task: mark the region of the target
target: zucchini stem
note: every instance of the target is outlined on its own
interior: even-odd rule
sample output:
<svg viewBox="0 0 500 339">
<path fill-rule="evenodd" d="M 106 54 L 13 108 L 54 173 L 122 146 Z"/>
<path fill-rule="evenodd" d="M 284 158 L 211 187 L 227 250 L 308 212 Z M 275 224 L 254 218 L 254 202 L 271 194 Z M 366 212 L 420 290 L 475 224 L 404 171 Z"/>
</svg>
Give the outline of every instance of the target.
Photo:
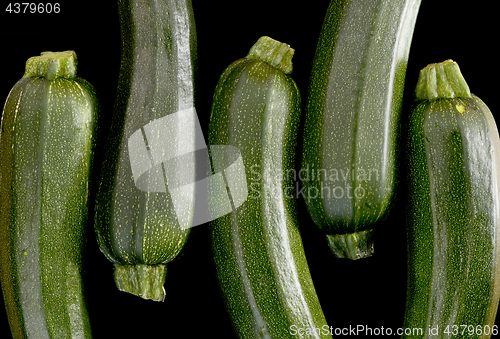
<svg viewBox="0 0 500 339">
<path fill-rule="evenodd" d="M 150 299 L 156 301 L 164 301 L 165 297 L 165 291 L 163 286 L 166 279 L 166 265 L 143 265 L 114 265 L 114 277 L 116 285 L 120 291 L 127 292 L 146 299 Z"/>
<path fill-rule="evenodd" d="M 372 255 L 374 251 L 374 229 L 370 229 L 364 231 L 347 234 L 343 234 L 327 235 L 329 246 L 337 258 L 347 258 L 355 260 L 368 257 Z"/>
<path fill-rule="evenodd" d="M 53 80 L 57 78 L 73 79 L 76 77 L 77 65 L 77 59 L 75 51 L 65 51 L 63 52 L 42 52 L 40 56 L 35 56 L 28 59 L 26 63 L 25 73 L 23 77 L 41 77 L 49 80 Z"/>
<path fill-rule="evenodd" d="M 254 59 L 263 61 L 277 68 L 286 74 L 291 74 L 293 67 L 292 60 L 295 50 L 288 45 L 280 42 L 264 35 L 252 46 L 247 56 L 248 59 Z"/>
<path fill-rule="evenodd" d="M 443 62 L 430 64 L 420 71 L 415 94 L 417 100 L 428 100 L 430 101 L 443 98 L 453 98 L 457 97 L 466 98 L 471 98 L 471 93 L 457 63 L 450 59 Z"/>
</svg>

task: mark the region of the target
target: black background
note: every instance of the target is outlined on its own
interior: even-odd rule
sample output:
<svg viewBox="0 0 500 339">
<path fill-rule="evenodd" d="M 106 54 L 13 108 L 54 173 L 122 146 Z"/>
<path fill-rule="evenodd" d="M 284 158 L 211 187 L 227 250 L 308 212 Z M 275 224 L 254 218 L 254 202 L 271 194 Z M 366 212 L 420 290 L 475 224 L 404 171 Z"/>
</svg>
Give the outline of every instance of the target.
<svg viewBox="0 0 500 339">
<path fill-rule="evenodd" d="M 200 338 L 208 337 L 233 338 L 234 334 L 219 293 L 212 262 L 206 224 L 195 227 L 182 256 L 168 266 L 166 289 L 167 295 L 164 303 L 149 301 L 118 291 L 114 286 L 112 266 L 99 251 L 91 225 L 89 225 L 86 276 L 88 306 L 95 338 L 169 337 Z M 404 186 L 400 185 L 395 206 L 388 218 L 377 227 L 374 257 L 356 261 L 335 258 L 328 248 L 324 237 L 307 214 L 303 201 L 299 201 L 300 226 L 307 258 L 316 289 L 328 323 L 335 328 L 364 325 L 374 328 L 391 328 L 395 330 L 402 325 L 406 292 L 406 245 L 404 215 Z M 246 2 L 193 0 L 197 28 L 199 69 L 197 112 L 203 129 L 207 129 L 213 92 L 220 75 L 231 62 L 246 55 L 253 43 L 263 34 L 284 42 L 295 49 L 293 78 L 297 82 L 305 102 L 310 70 L 318 36 L 329 0 L 297 2 L 267 0 Z M 88 1 L 61 2 L 60 14 L 17 14 L 5 12 L 6 1 L 0 9 L 0 43 L 2 47 L 2 75 L 0 95 L 5 101 L 12 86 L 22 77 L 26 60 L 45 51 L 76 50 L 79 63 L 78 74 L 94 85 L 100 95 L 104 130 L 108 127 L 115 95 L 120 59 L 120 32 L 116 3 L 112 1 Z M 499 31 L 495 3 L 484 1 L 467 2 L 467 6 L 456 5 L 464 2 L 423 0 L 417 21 L 409 60 L 403 117 L 407 116 L 419 70 L 430 62 L 439 62 L 450 58 L 458 62 L 472 92 L 481 98 L 491 109 L 498 123 L 500 118 L 500 108 L 496 104 L 499 74 L 496 57 Z M 0 338 L 10 337 L 2 299 L 0 307 Z"/>
</svg>

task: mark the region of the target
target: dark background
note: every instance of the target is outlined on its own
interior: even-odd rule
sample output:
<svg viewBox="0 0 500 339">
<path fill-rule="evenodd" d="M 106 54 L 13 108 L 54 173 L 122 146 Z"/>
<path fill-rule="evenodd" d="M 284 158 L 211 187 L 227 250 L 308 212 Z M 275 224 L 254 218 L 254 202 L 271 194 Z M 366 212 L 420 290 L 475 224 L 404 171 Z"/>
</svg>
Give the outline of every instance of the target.
<svg viewBox="0 0 500 339">
<path fill-rule="evenodd" d="M 169 337 L 198 338 L 208 337 L 233 338 L 234 334 L 219 293 L 211 257 L 206 224 L 195 227 L 182 257 L 168 266 L 166 289 L 167 295 L 164 303 L 149 301 L 118 291 L 114 285 L 112 267 L 99 250 L 90 224 L 86 272 L 88 305 L 95 338 Z M 404 197 L 401 192 L 397 197 L 395 208 L 386 221 L 378 225 L 375 242 L 375 253 L 373 257 L 357 261 L 335 258 L 328 248 L 324 237 L 307 214 L 303 201 L 299 201 L 300 226 L 310 269 L 328 324 L 336 328 L 361 325 L 396 329 L 402 325 L 406 292 L 406 245 L 404 215 Z M 304 102 L 307 91 L 309 74 L 318 36 L 329 0 L 297 2 L 266 0 L 246 2 L 193 0 L 198 39 L 199 74 L 197 112 L 205 132 L 208 125 L 212 95 L 220 74 L 232 61 L 245 56 L 254 42 L 263 34 L 295 47 L 293 78 L 301 90 Z M 76 50 L 79 63 L 78 74 L 94 85 L 100 95 L 104 130 L 108 127 L 115 95 L 120 59 L 120 34 L 116 1 L 88 1 L 61 2 L 60 14 L 9 14 L 5 9 L 7 1 L 0 10 L 0 38 L 2 49 L 2 76 L 0 96 L 5 101 L 12 86 L 22 77 L 26 60 L 45 51 Z M 461 7 L 456 1 L 423 1 L 417 21 L 410 54 L 403 116 L 407 116 L 419 70 L 429 63 L 453 59 L 458 62 L 471 90 L 489 106 L 499 124 L 500 108 L 495 103 L 500 75 L 496 63 L 498 29 L 495 2 L 477 1 Z M 10 337 L 7 319 L 0 298 L 0 338 Z"/>
</svg>

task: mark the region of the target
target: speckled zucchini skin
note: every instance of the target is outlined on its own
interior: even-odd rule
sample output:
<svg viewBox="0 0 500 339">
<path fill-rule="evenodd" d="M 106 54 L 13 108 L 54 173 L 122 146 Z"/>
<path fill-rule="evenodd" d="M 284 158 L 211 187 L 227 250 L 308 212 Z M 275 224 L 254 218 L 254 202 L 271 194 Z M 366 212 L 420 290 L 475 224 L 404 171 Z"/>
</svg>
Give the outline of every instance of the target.
<svg viewBox="0 0 500 339">
<path fill-rule="evenodd" d="M 119 4 L 119 8 L 122 42 L 122 56 L 118 87 L 111 129 L 108 138 L 96 204 L 96 220 L 95 227 L 100 248 L 107 258 L 116 265 L 164 265 L 177 257 L 187 240 L 190 229 L 182 229 L 179 225 L 171 198 L 169 193 L 140 191 L 135 185 L 130 162 L 127 144 L 130 135 L 152 121 L 194 106 L 194 83 L 196 60 L 196 34 L 191 3 L 189 0 L 121 0 Z M 177 121 L 180 127 L 170 133 L 187 133 L 182 127 L 182 121 Z M 161 275 L 165 275 L 165 269 L 154 268 Z M 164 283 L 160 282 L 158 288 Z"/>
<path fill-rule="evenodd" d="M 396 156 L 403 91 L 409 49 L 420 1 L 416 0 L 364 1 L 332 0 L 326 14 L 314 59 L 306 108 L 306 117 L 303 141 L 302 174 L 301 181 L 304 188 L 304 197 L 309 213 L 316 224 L 328 235 L 351 234 L 371 229 L 387 212 L 395 192 L 396 182 Z M 331 246 L 337 256 L 346 256 L 354 259 L 372 254 L 372 248 L 367 248 L 363 254 L 339 248 L 343 243 L 356 242 L 355 238 L 346 238 Z M 370 232 L 361 235 L 367 238 L 370 247 Z"/>
<path fill-rule="evenodd" d="M 13 338 L 91 338 L 91 331 L 86 307 L 82 277 L 82 264 L 86 240 L 89 185 L 97 127 L 95 123 L 98 112 L 98 104 L 93 87 L 82 78 L 49 80 L 39 77 L 24 77 L 13 86 L 5 104 L 1 122 L 0 141 L 0 270 L 1 285 Z"/>
<path fill-rule="evenodd" d="M 221 76 L 215 91 L 209 128 L 209 143 L 213 145 L 231 145 L 240 148 L 245 168 L 249 193 L 248 199 L 232 213 L 210 222 L 211 239 L 218 279 L 235 331 L 240 338 L 308 338 L 331 337 L 329 335 L 307 332 L 327 325 L 312 282 L 299 232 L 296 214 L 293 174 L 287 178 L 287 169 L 294 169 L 296 138 L 299 124 L 300 108 L 300 98 L 298 88 L 292 79 L 276 68 L 262 61 L 243 58 L 230 65 Z M 294 328 L 302 331 L 294 335 Z"/>
<path fill-rule="evenodd" d="M 444 333 L 448 326 L 450 332 L 458 330 L 454 338 L 489 338 L 474 331 L 478 325 L 483 332 L 487 324 L 491 332 L 497 310 L 500 290 L 500 237 L 499 162 L 500 142 L 496 125 L 489 109 L 477 96 L 469 98 L 449 98 L 432 101 L 423 101 L 414 108 L 409 119 L 406 150 L 407 154 L 409 193 L 408 220 L 408 288 L 404 328 L 424 328 L 423 338 L 431 337 L 427 329 L 439 327 L 439 334 L 431 338 L 442 338 L 453 337 Z M 474 326 L 473 336 L 467 330 L 462 334 L 462 325 Z M 420 336 L 407 336 L 415 339 Z"/>
</svg>

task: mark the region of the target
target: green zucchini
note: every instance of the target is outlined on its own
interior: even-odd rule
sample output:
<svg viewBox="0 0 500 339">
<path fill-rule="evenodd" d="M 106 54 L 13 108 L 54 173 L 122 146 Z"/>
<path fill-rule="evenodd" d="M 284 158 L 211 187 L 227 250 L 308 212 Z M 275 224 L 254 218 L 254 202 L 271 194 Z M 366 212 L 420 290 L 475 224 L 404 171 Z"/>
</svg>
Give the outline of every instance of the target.
<svg viewBox="0 0 500 339">
<path fill-rule="evenodd" d="M 329 245 L 335 256 L 355 259 L 370 256 L 373 252 L 373 226 L 386 215 L 392 203 L 396 185 L 396 157 L 404 84 L 408 55 L 420 0 L 348 1 L 332 0 L 326 14 L 313 63 L 306 109 L 306 115 L 303 140 L 303 153 L 300 177 L 303 188 L 297 194 L 302 195 L 312 219 L 327 236 Z"/>
<path fill-rule="evenodd" d="M 44 52 L 39 56 L 28 59 L 24 76 L 13 87 L 7 99 L 2 116 L 0 138 L 0 278 L 11 331 L 14 338 L 91 338 L 91 333 L 82 278 L 84 249 L 86 244 L 89 186 L 97 129 L 98 104 L 95 91 L 88 82 L 76 76 L 77 61 L 75 51 L 60 52 Z"/>
<path fill-rule="evenodd" d="M 416 91 L 417 102 L 408 121 L 407 139 L 408 189 L 408 280 L 405 322 L 404 329 L 419 328 L 423 329 L 419 336 L 415 333 L 406 337 L 459 338 L 488 338 L 499 330 L 494 324 L 500 293 L 500 190 L 500 141 L 495 121 L 488 107 L 476 96 L 471 93 L 456 63 L 450 60 L 437 64 L 432 64 L 421 70 Z"/>
<path fill-rule="evenodd" d="M 330 337 L 325 319 L 312 281 L 299 232 L 296 211 L 296 198 L 286 190 L 294 187 L 293 177 L 296 141 L 300 115 L 300 94 L 295 82 L 287 75 L 292 69 L 291 59 L 295 51 L 287 45 L 263 36 L 252 48 L 247 57 L 235 61 L 223 72 L 215 90 L 210 118 L 208 138 L 210 145 L 231 145 L 240 149 L 247 181 L 248 199 L 230 213 L 209 223 L 213 252 L 219 284 L 236 333 L 242 338 L 309 338 Z"/>
<path fill-rule="evenodd" d="M 185 192 L 184 212 L 179 214 L 165 178 L 167 165 L 161 161 L 153 166 L 141 188 L 134 169 L 144 163 L 133 163 L 132 154 L 139 149 L 137 156 L 144 156 L 148 163 L 155 155 L 163 156 L 170 152 L 180 151 L 179 147 L 192 148 L 194 129 L 178 111 L 194 110 L 194 82 L 196 62 L 196 34 L 191 0 L 122 0 L 118 2 L 122 41 L 122 56 L 117 95 L 96 201 L 95 228 L 100 249 L 114 265 L 114 277 L 118 289 L 148 299 L 163 301 L 166 294 L 163 287 L 166 277 L 166 265 L 177 257 L 188 239 L 190 228 L 181 226 L 191 225 L 194 212 L 194 190 Z M 147 128 L 159 122 L 166 118 L 172 129 Z M 162 138 L 174 141 L 162 146 L 155 142 Z M 141 142 L 143 148 L 131 147 Z M 187 177 L 195 175 L 188 171 Z M 179 173 L 186 170 L 177 168 Z"/>
</svg>

